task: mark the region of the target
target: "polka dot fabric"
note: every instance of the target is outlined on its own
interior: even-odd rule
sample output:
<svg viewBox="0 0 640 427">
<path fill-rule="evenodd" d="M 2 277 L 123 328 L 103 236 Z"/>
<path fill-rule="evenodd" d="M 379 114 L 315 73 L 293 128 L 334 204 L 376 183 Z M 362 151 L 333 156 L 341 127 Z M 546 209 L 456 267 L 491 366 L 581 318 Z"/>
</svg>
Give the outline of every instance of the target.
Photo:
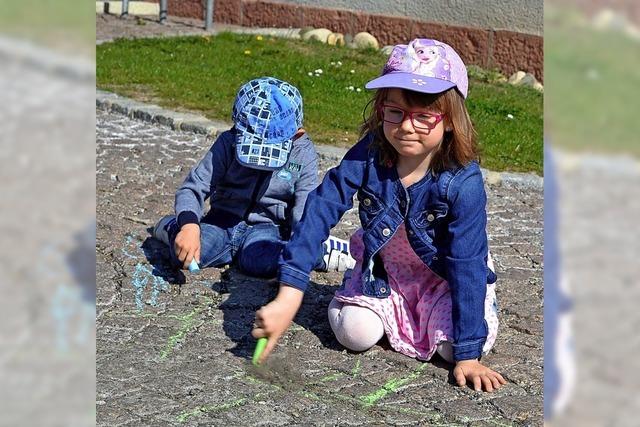
<svg viewBox="0 0 640 427">
<path fill-rule="evenodd" d="M 346 281 L 344 288 L 336 292 L 335 299 L 339 301 L 369 308 L 377 314 L 382 320 L 387 337 L 392 347 L 405 355 L 423 360 L 429 360 L 436 350 L 438 344 L 444 341 L 452 341 L 451 295 L 448 283 L 442 278 L 431 271 L 414 252 L 408 241 L 403 223 L 394 236 L 383 248 L 381 254 L 389 279 L 391 294 L 388 298 L 378 298 L 362 295 L 361 273 L 363 252 L 362 229 L 358 230 L 351 238 L 351 253 L 357 262 L 350 279 Z M 485 305 L 485 319 L 488 325 L 489 333 L 482 352 L 487 353 L 496 341 L 498 325 L 495 284 L 488 284 Z"/>
</svg>

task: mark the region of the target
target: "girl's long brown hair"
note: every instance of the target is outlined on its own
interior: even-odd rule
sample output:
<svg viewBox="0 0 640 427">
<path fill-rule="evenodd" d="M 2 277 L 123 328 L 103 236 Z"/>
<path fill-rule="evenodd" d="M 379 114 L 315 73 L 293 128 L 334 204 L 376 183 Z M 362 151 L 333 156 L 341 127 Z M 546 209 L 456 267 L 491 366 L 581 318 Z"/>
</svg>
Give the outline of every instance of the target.
<svg viewBox="0 0 640 427">
<path fill-rule="evenodd" d="M 477 139 L 475 130 L 464 104 L 464 98 L 453 88 L 438 94 L 429 94 L 401 89 L 402 95 L 406 103 L 413 108 L 427 108 L 445 115 L 444 121 L 453 130 L 445 133 L 443 141 L 432 157 L 430 168 L 433 172 L 438 173 L 452 167 L 465 165 L 471 161 L 478 159 Z M 395 164 L 398 156 L 396 151 L 386 138 L 382 129 L 383 121 L 379 114 L 379 108 L 386 100 L 389 90 L 385 88 L 379 90 L 368 105 L 374 104 L 372 109 L 360 129 L 360 138 L 370 133 L 373 137 L 371 147 L 380 151 L 379 159 L 382 165 Z"/>
</svg>

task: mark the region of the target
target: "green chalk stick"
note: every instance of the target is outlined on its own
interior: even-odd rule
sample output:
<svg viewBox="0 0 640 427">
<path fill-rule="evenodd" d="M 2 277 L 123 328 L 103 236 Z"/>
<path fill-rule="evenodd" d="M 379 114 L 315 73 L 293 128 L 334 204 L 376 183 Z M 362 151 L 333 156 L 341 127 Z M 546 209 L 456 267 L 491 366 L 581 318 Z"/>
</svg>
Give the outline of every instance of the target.
<svg viewBox="0 0 640 427">
<path fill-rule="evenodd" d="M 259 364 L 259 359 L 261 355 L 266 347 L 268 340 L 267 338 L 259 338 L 257 342 L 255 350 L 253 355 L 252 362 L 255 366 Z"/>
</svg>

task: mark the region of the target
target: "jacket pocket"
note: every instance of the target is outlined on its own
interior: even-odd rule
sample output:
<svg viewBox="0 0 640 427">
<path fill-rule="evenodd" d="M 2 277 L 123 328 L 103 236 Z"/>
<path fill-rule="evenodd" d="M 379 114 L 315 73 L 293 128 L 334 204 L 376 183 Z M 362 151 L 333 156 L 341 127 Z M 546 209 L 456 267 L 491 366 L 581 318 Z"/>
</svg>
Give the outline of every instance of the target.
<svg viewBox="0 0 640 427">
<path fill-rule="evenodd" d="M 448 211 L 447 207 L 441 206 L 435 205 L 437 206 L 432 206 L 421 212 L 413 219 L 413 222 L 416 227 L 420 229 L 425 229 L 429 228 L 433 229 L 436 225 L 441 224 L 443 220 L 447 215 Z"/>
<path fill-rule="evenodd" d="M 383 210 L 383 206 L 377 196 L 367 189 L 362 188 L 357 191 L 357 198 L 359 202 L 359 207 L 358 211 L 361 224 L 364 229 L 367 229 L 375 217 Z"/>
<path fill-rule="evenodd" d="M 431 251 L 436 252 L 436 248 L 434 240 L 436 239 L 436 231 L 444 225 L 448 210 L 447 206 L 437 205 L 432 205 L 414 217 L 411 221 L 419 238 Z"/>
</svg>

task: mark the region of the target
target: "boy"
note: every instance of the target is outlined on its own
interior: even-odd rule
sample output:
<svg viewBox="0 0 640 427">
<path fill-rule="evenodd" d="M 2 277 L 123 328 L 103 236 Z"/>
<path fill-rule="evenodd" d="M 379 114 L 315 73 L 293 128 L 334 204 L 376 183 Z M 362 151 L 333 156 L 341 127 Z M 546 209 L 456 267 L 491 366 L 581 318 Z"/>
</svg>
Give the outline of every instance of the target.
<svg viewBox="0 0 640 427">
<path fill-rule="evenodd" d="M 221 267 L 235 262 L 243 273 L 253 276 L 270 278 L 276 276 L 280 254 L 294 227 L 301 218 L 307 196 L 318 184 L 317 156 L 312 141 L 302 127 L 303 119 L 302 99 L 298 89 L 290 84 L 272 77 L 262 77 L 248 82 L 239 89 L 233 108 L 233 128 L 222 133 L 204 157 L 191 171 L 175 195 L 175 216 L 165 216 L 154 227 L 153 236 L 169 245 L 172 261 L 186 269 L 194 258 L 200 267 Z M 343 271 L 354 266 L 354 262 L 348 252 L 348 242 L 330 237 L 319 251 L 316 269 L 322 271 Z M 204 216 L 204 203 L 209 197 L 211 208 Z"/>
</svg>

